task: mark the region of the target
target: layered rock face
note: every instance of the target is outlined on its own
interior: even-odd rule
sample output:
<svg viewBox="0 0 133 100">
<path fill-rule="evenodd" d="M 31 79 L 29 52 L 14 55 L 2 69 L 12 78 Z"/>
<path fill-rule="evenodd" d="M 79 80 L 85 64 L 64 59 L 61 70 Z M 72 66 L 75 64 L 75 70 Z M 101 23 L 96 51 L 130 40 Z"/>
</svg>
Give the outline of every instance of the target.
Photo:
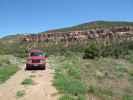
<svg viewBox="0 0 133 100">
<path fill-rule="evenodd" d="M 133 38 L 133 27 L 127 26 L 122 26 L 120 27 L 116 27 L 108 28 L 104 29 L 106 28 L 100 28 L 85 30 L 81 31 L 75 30 L 77 31 L 61 32 L 51 32 L 36 34 L 25 35 L 22 40 L 23 41 L 29 42 L 36 41 L 52 42 L 53 42 L 57 41 L 55 42 L 70 41 L 80 41 L 92 39 L 103 38 L 103 39 L 108 38 L 112 39 L 113 38 Z"/>
</svg>

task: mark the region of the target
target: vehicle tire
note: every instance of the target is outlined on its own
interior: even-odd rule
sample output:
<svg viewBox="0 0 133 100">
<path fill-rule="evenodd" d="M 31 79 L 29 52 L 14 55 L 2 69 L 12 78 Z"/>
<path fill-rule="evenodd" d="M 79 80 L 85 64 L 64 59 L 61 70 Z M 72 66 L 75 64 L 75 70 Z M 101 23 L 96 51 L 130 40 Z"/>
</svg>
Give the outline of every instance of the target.
<svg viewBox="0 0 133 100">
<path fill-rule="evenodd" d="M 27 68 L 26 66 L 25 70 L 29 70 L 28 66 Z"/>
<path fill-rule="evenodd" d="M 29 66 L 30 65 L 26 64 L 26 68 L 24 69 L 29 70 Z"/>
<path fill-rule="evenodd" d="M 42 69 L 45 70 L 46 70 L 46 65 L 43 65 Z"/>
</svg>

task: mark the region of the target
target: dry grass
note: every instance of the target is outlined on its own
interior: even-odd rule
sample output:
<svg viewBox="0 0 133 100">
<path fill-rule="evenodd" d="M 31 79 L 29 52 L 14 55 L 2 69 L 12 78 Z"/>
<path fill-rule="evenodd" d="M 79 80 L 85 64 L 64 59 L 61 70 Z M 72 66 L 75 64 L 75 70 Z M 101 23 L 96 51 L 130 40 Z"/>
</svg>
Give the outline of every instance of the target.
<svg viewBox="0 0 133 100">
<path fill-rule="evenodd" d="M 86 86 L 88 97 L 93 96 L 94 99 L 97 100 L 131 100 L 131 99 L 133 96 L 133 78 L 132 74 L 133 64 L 128 61 L 123 59 L 105 58 L 96 59 L 90 60 L 91 59 L 87 60 L 82 59 L 82 55 L 75 55 L 71 57 L 61 56 L 51 57 L 54 59 L 49 58 L 54 61 L 56 62 L 52 62 L 50 63 L 53 64 L 53 63 L 56 64 L 51 66 L 55 66 L 57 68 L 55 68 L 57 72 L 62 72 L 56 76 L 60 76 L 60 77 L 62 80 L 61 85 L 64 81 L 64 78 L 69 80 L 70 76 L 77 79 L 80 79 Z M 62 90 L 64 91 L 67 90 L 69 87 L 65 89 L 64 87 L 62 88 L 66 90 Z M 78 95 L 83 94 L 79 92 Z M 60 79 L 57 81 L 60 83 Z M 69 72 L 69 75 L 66 74 Z M 63 74 L 64 76 L 61 75 Z M 71 56 L 70 54 L 69 56 Z M 60 69 L 61 67 L 61 71 Z M 67 81 L 66 79 L 65 81 Z M 62 85 L 59 86 L 60 87 Z M 58 86 L 56 87 L 58 88 Z M 73 67 L 70 67 L 71 66 Z M 76 70 L 77 69 L 79 70 Z"/>
<path fill-rule="evenodd" d="M 131 79 L 132 75 L 132 71 L 131 71 L 133 64 L 132 64 L 127 61 L 122 59 L 104 58 L 99 58 L 101 59 L 89 60 L 82 60 L 81 62 L 83 66 L 81 67 L 82 79 L 88 86 L 93 91 L 89 91 L 89 93 L 91 93 L 97 96 L 103 100 L 115 100 L 119 98 L 121 100 L 124 95 L 132 95 L 133 93 L 133 88 L 132 84 L 133 80 Z M 130 68 L 130 72 L 129 70 Z M 130 81 L 129 79 L 130 77 Z M 92 87 L 93 85 L 93 89 Z M 126 100 L 128 100 L 127 98 Z"/>
</svg>

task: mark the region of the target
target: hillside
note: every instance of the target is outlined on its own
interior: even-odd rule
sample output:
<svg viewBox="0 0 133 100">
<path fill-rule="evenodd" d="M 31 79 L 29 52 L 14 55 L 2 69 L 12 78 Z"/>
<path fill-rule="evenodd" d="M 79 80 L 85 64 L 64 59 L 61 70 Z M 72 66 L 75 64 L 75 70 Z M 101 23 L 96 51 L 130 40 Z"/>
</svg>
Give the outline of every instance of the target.
<svg viewBox="0 0 133 100">
<path fill-rule="evenodd" d="M 109 21 L 94 21 L 92 22 L 84 23 L 82 24 L 70 27 L 68 27 L 60 29 L 46 31 L 41 33 L 37 35 L 38 34 L 27 33 L 27 35 L 25 35 L 25 33 L 13 35 L 6 36 L 0 39 L 0 53 L 2 53 L 2 54 L 6 52 L 7 53 L 8 51 L 9 55 L 11 53 L 15 54 L 14 49 L 16 52 L 20 52 L 20 50 L 22 55 L 23 53 L 21 52 L 24 52 L 26 48 L 32 47 L 35 41 L 40 41 L 39 45 L 44 45 L 41 48 L 44 46 L 46 46 L 49 52 L 52 53 L 54 53 L 50 50 L 55 51 L 55 48 L 51 49 L 52 46 L 55 46 L 55 43 L 59 43 L 63 45 L 65 44 L 68 45 L 67 43 L 67 39 L 70 43 L 68 44 L 71 45 L 75 40 L 78 44 L 78 41 L 83 40 L 89 41 L 87 40 L 91 39 L 95 39 L 97 37 L 97 33 L 98 33 L 98 37 L 102 37 L 104 32 L 109 33 L 113 32 L 115 34 L 116 32 L 121 34 L 121 32 L 125 31 L 123 32 L 130 34 L 130 38 L 133 32 L 133 22 L 127 22 Z M 127 27 L 131 26 L 131 30 L 127 28 L 127 29 L 119 29 L 119 26 L 125 26 Z M 69 32 L 72 31 L 79 31 L 77 30 L 81 30 L 84 32 L 79 32 L 77 38 L 77 33 L 75 32 Z M 62 51 L 60 46 L 56 46 L 57 49 Z M 99 28 L 101 28 L 100 33 L 99 35 L 99 29 L 98 31 L 96 28 L 97 28 L 101 27 Z M 85 46 L 84 43 L 80 45 L 78 46 Z M 88 29 L 95 29 L 93 32 L 92 31 Z M 114 30 L 110 29 L 109 31 L 109 28 L 112 28 L 112 26 Z M 93 33 L 93 37 L 91 34 L 90 33 Z M 49 43 L 47 42 L 51 42 L 54 44 Z M 124 37 L 126 35 L 125 33 Z M 108 31 L 105 30 L 107 29 Z M 87 33 L 86 31 L 87 29 Z M 60 33 L 61 31 L 61 35 Z M 73 46 L 72 47 L 73 49 Z M 12 48 L 13 47 L 15 48 Z"/>
<path fill-rule="evenodd" d="M 86 23 L 71 27 L 49 31 L 38 34 L 30 34 L 26 35 L 22 34 L 6 36 L 0 40 L 0 56 L 1 54 L 0 63 L 0 80 L 0 84 L 2 81 L 2 85 L 0 87 L 1 93 L 0 97 L 3 100 L 9 100 L 6 98 L 11 98 L 11 100 L 19 99 L 20 98 L 28 100 L 42 100 L 43 97 L 47 100 L 109 100 L 133 100 L 133 53 L 133 22 L 113 22 L 98 21 L 94 22 Z M 38 48 L 42 50 L 48 54 L 48 60 L 46 60 L 46 71 L 25 71 L 25 63 L 27 59 L 27 51 L 34 48 Z M 10 64 L 10 60 L 13 61 L 17 61 L 18 66 Z M 16 57 L 16 60 L 12 59 Z M 57 96 L 60 99 L 56 99 Z M 6 56 L 8 58 L 3 58 Z M 76 31 L 81 30 L 83 31 Z M 9 91 L 14 90 L 11 92 Z"/>
<path fill-rule="evenodd" d="M 12 51 L 9 53 L 13 53 L 14 49 L 17 48 L 17 49 L 21 48 L 20 52 L 21 51 L 24 52 L 24 50 L 22 48 L 26 49 L 24 48 L 32 47 L 35 41 L 40 41 L 40 45 L 44 45 L 44 43 L 46 43 L 45 46 L 49 47 L 50 50 L 47 51 L 50 51 L 51 49 L 51 47 L 48 42 L 57 43 L 66 43 L 68 46 L 67 41 L 68 39 L 70 43 L 71 44 L 74 39 L 74 41 L 76 40 L 77 42 L 81 40 L 85 40 L 92 39 L 96 38 L 98 32 L 98 37 L 102 37 L 102 33 L 107 32 L 105 33 L 113 32 L 115 34 L 116 32 L 121 34 L 121 32 L 125 31 L 123 32 L 130 34 L 130 37 L 133 36 L 132 34 L 133 32 L 133 22 L 128 22 L 120 21 L 122 22 L 116 21 L 94 21 L 92 22 L 84 23 L 82 24 L 70 27 L 63 28 L 54 30 L 51 30 L 39 33 L 37 36 L 37 34 L 27 33 L 27 35 L 23 34 L 9 35 L 2 38 L 0 38 L 0 44 L 1 44 L 0 48 L 3 55 L 3 51 L 6 52 Z M 119 29 L 119 26 L 129 27 L 130 25 L 131 29 L 131 30 L 127 28 L 127 29 Z M 79 32 L 78 35 L 78 39 L 77 37 L 77 33 L 75 36 L 75 32 L 69 32 L 72 31 L 78 31 L 81 30 L 84 32 Z M 99 35 L 99 30 L 96 29 L 97 28 L 101 28 L 100 33 Z M 95 31 L 91 32 L 91 29 L 95 29 L 93 30 Z M 91 33 L 95 36 L 93 36 L 89 33 Z M 109 28 L 113 28 L 111 29 L 109 31 Z M 11 47 L 15 47 L 13 48 L 11 50 Z M 61 48 L 60 46 L 58 49 Z M 126 35 L 125 33 L 124 37 Z M 82 46 L 84 46 L 83 43 Z M 108 31 L 105 30 L 107 29 Z M 86 31 L 87 29 L 87 33 Z M 61 31 L 61 35 L 60 33 Z M 53 45 L 55 45 L 54 43 Z"/>
<path fill-rule="evenodd" d="M 91 22 L 83 23 L 81 24 L 69 27 L 62 28 L 56 29 L 52 29 L 47 31 L 41 32 L 39 33 L 43 33 L 56 32 L 63 32 L 76 31 L 93 29 L 100 28 L 109 28 L 114 27 L 125 26 L 129 26 L 133 27 L 133 22 L 121 21 L 93 21 Z M 2 38 L 2 39 L 11 40 L 9 39 L 14 39 L 20 37 L 20 38 L 24 36 L 25 32 L 24 34 L 22 33 L 23 34 L 9 35 Z M 32 33 L 26 33 L 29 34 L 34 34 Z"/>
<path fill-rule="evenodd" d="M 112 27 L 125 26 L 133 26 L 133 22 L 118 21 L 95 21 L 91 22 L 85 23 L 78 25 L 65 28 L 58 29 L 46 31 L 49 32 L 65 32 L 70 31 L 81 30 L 85 30 L 99 28 L 108 28 Z"/>
</svg>

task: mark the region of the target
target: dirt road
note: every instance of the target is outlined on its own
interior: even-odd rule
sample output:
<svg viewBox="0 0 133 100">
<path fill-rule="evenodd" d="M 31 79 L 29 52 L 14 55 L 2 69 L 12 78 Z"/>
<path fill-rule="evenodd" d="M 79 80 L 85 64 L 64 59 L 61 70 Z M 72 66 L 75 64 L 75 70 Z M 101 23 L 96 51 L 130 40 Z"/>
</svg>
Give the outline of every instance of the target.
<svg viewBox="0 0 133 100">
<path fill-rule="evenodd" d="M 55 88 L 52 84 L 53 76 L 53 71 L 47 64 L 47 66 L 46 70 L 27 71 L 24 70 L 24 65 L 22 65 L 21 68 L 21 70 L 17 72 L 17 73 L 4 83 L 5 84 L 0 85 L 0 100 L 57 100 L 58 96 L 57 98 L 57 92 Z M 23 85 L 21 84 L 24 79 L 27 79 L 25 78 L 30 78 L 36 83 L 33 85 Z M 16 94 L 19 91 L 23 91 L 24 93 L 25 94 L 21 97 L 17 97 Z"/>
</svg>

